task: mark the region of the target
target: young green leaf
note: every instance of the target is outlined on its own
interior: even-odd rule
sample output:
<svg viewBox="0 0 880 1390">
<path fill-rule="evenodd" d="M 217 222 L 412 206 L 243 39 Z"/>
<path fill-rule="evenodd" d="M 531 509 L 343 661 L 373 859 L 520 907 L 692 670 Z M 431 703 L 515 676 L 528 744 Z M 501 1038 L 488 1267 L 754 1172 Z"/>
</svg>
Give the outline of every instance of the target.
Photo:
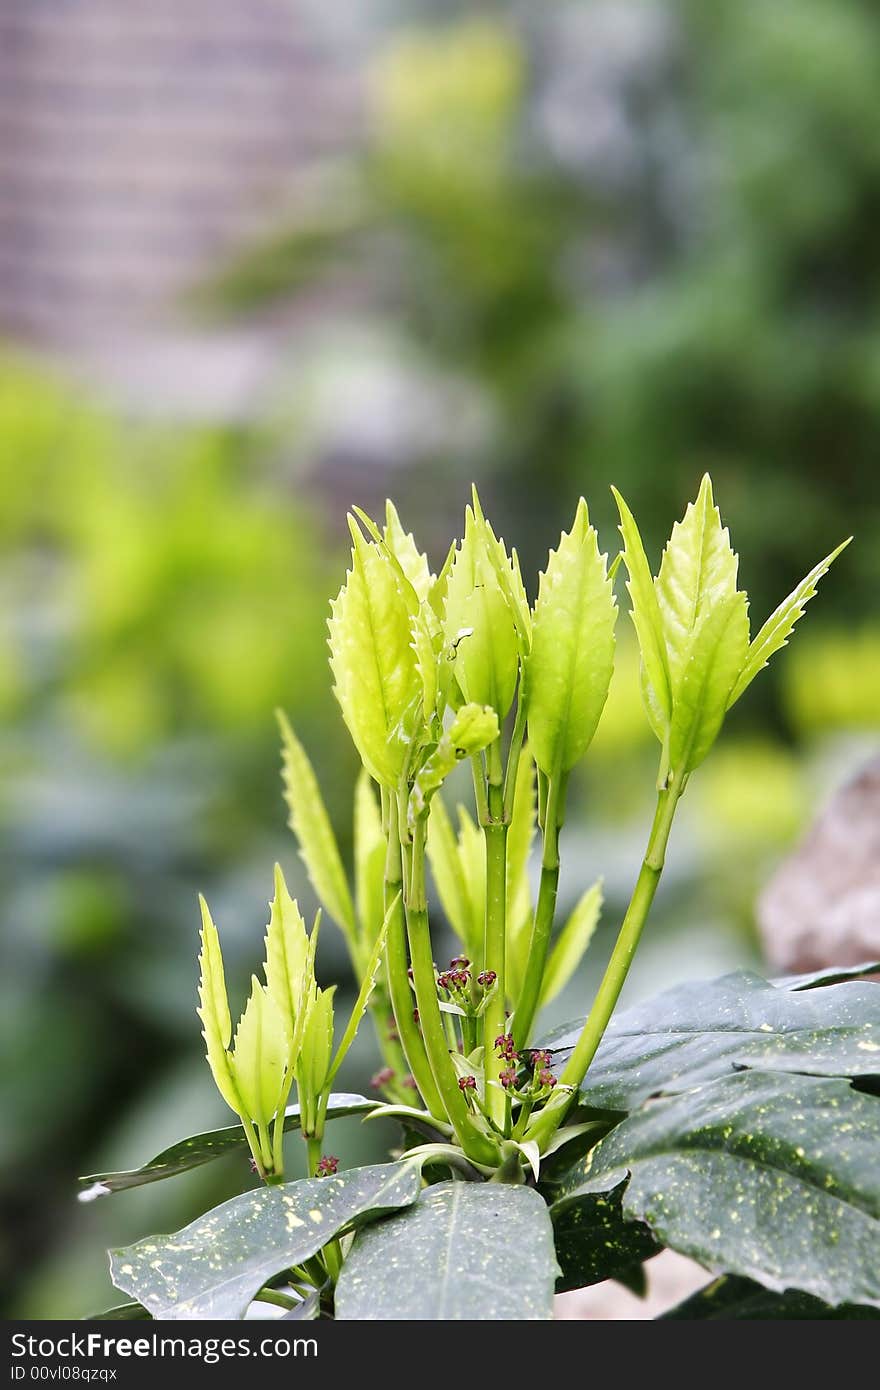
<svg viewBox="0 0 880 1390">
<path fill-rule="evenodd" d="M 227 995 L 223 962 L 218 935 L 205 899 L 200 894 L 200 905 L 202 918 L 199 993 L 200 1005 L 197 1012 L 202 1023 L 208 1061 L 215 1083 L 223 1098 L 235 1113 L 241 1115 L 244 1110 L 229 1051 L 232 1027 Z"/>
<path fill-rule="evenodd" d="M 816 595 L 818 582 L 827 572 L 833 562 L 850 543 L 851 537 L 842 543 L 819 563 L 810 572 L 777 608 L 765 623 L 751 643 L 748 654 L 728 699 L 728 709 L 739 699 L 753 679 L 768 663 L 772 655 L 786 645 L 796 623 L 803 616 L 807 603 Z"/>
<path fill-rule="evenodd" d="M 502 722 L 510 710 L 517 682 L 519 666 L 519 640 L 511 607 L 499 581 L 489 549 L 485 528 L 477 524 L 472 509 L 467 508 L 464 539 L 457 551 L 448 579 L 444 619 L 444 631 L 447 650 L 451 656 L 458 685 L 466 701 L 493 708 Z"/>
<path fill-rule="evenodd" d="M 482 751 L 499 736 L 498 718 L 494 709 L 466 703 L 461 708 L 416 776 L 409 801 L 409 817 L 411 823 L 426 813 L 431 799 L 444 780 L 459 762 Z"/>
<path fill-rule="evenodd" d="M 427 599 L 435 579 L 431 573 L 427 558 L 418 548 L 412 534 L 404 530 L 393 502 L 389 498 L 386 502 L 386 523 L 383 534 L 385 544 L 396 559 L 415 592 L 420 602 L 424 603 Z"/>
<path fill-rule="evenodd" d="M 595 529 L 590 526 L 586 504 L 581 498 L 571 531 L 562 535 L 558 549 L 550 553 L 546 572 L 541 575 L 533 625 L 532 646 L 526 665 L 525 685 L 527 694 L 529 740 L 537 765 L 551 778 L 571 769 L 585 752 L 595 732 L 608 692 L 613 666 L 616 605 L 606 570 L 606 557 L 600 555 Z"/>
<path fill-rule="evenodd" d="M 472 950 L 470 954 L 474 967 L 479 962 L 482 969 L 482 963 L 486 901 L 486 852 L 483 832 L 463 806 L 458 806 L 459 825 L 458 840 L 458 850 L 467 887 L 470 909 Z"/>
<path fill-rule="evenodd" d="M 304 1106 L 307 1098 L 316 1101 L 326 1086 L 329 1078 L 333 1040 L 333 996 L 336 990 L 334 986 L 328 989 L 315 988 L 315 993 L 309 1005 L 297 1070 L 297 1077 Z"/>
<path fill-rule="evenodd" d="M 510 823 L 507 840 L 507 904 L 509 921 L 518 922 L 531 918 L 532 898 L 529 876 L 529 861 L 536 828 L 537 807 L 535 762 L 527 746 L 522 751 L 518 765 Z"/>
<path fill-rule="evenodd" d="M 335 682 L 334 689 L 346 724 L 365 767 L 377 783 L 396 790 L 408 760 L 410 743 L 421 712 L 422 686 L 411 641 L 411 611 L 394 563 L 379 545 L 367 542 L 352 522 L 352 565 L 342 589 L 331 605 L 330 632 L 331 667 Z"/>
<path fill-rule="evenodd" d="M 280 866 L 275 864 L 275 894 L 270 907 L 270 918 L 265 939 L 266 953 L 264 971 L 267 989 L 283 1019 L 289 1043 L 292 1044 L 307 977 L 307 964 L 309 956 L 309 943 L 306 928 L 296 902 L 290 896 Z"/>
<path fill-rule="evenodd" d="M 315 892 L 327 912 L 341 928 L 352 945 L 355 938 L 355 920 L 348 883 L 335 837 L 311 763 L 282 711 L 278 711 L 277 716 L 282 736 L 283 773 L 285 798 L 289 811 L 289 824 L 297 840 L 300 854 Z"/>
<path fill-rule="evenodd" d="M 693 639 L 691 653 L 676 690 L 669 748 L 670 765 L 682 777 L 701 763 L 713 746 L 723 722 L 730 690 L 745 659 L 748 648 L 748 613 L 746 595 L 740 591 L 730 595 L 709 614 Z"/>
<path fill-rule="evenodd" d="M 512 549 L 509 557 L 504 542 L 496 536 L 492 527 L 483 514 L 477 490 L 475 484 L 472 489 L 472 503 L 476 526 L 481 534 L 482 542 L 508 606 L 516 628 L 522 655 L 527 654 L 531 644 L 532 615 L 522 578 L 517 551 Z"/>
<path fill-rule="evenodd" d="M 618 491 L 611 488 L 621 517 L 620 528 L 624 543 L 623 558 L 629 575 L 627 586 L 632 604 L 631 617 L 637 633 L 643 668 L 643 684 L 646 708 L 651 726 L 661 743 L 665 742 L 672 714 L 672 698 L 668 657 L 663 625 L 656 590 L 639 531 L 631 511 Z"/>
<path fill-rule="evenodd" d="M 599 920 L 603 901 L 602 884 L 600 879 L 582 895 L 569 917 L 549 955 L 541 991 L 541 1006 L 551 1002 L 562 990 L 576 971 L 589 945 Z"/>
<path fill-rule="evenodd" d="M 289 1063 L 289 1041 L 286 1021 L 274 998 L 253 975 L 250 997 L 236 1031 L 233 1052 L 233 1064 L 238 1090 L 249 1118 L 262 1128 L 269 1125 L 283 1097 L 285 1080 Z"/>
<path fill-rule="evenodd" d="M 354 832 L 355 890 L 360 945 L 374 942 L 380 930 L 384 916 L 383 888 L 386 845 L 382 827 L 380 811 L 369 775 L 363 768 L 356 783 L 354 803 Z"/>
</svg>

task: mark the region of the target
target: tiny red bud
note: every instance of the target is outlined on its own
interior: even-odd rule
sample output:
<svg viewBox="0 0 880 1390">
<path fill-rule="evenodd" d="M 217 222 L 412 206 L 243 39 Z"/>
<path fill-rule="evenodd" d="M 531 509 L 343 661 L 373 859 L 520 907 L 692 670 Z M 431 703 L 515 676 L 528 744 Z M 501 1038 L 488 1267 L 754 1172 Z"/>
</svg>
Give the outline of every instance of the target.
<svg viewBox="0 0 880 1390">
<path fill-rule="evenodd" d="M 418 1008 L 413 1009 L 413 1020 L 417 1025 L 420 1021 L 420 1016 Z"/>
<path fill-rule="evenodd" d="M 336 1175 L 339 1165 L 339 1159 L 335 1156 L 331 1155 L 321 1156 L 318 1162 L 316 1170 L 316 1175 L 322 1177 Z"/>
<path fill-rule="evenodd" d="M 495 983 L 498 976 L 494 970 L 488 970 L 480 973 L 477 977 L 478 984 L 487 989 L 492 987 Z"/>
<path fill-rule="evenodd" d="M 451 982 L 451 976 L 450 972 L 441 972 L 437 977 L 437 986 L 442 989 L 448 990 Z"/>
<path fill-rule="evenodd" d="M 549 1051 L 542 1049 L 531 1051 L 530 1060 L 533 1068 L 540 1069 L 548 1067 L 551 1061 L 551 1055 Z"/>
<path fill-rule="evenodd" d="M 554 1087 L 557 1083 L 557 1079 L 552 1072 L 548 1070 L 544 1070 L 540 1072 L 538 1079 L 541 1085 L 550 1088 Z"/>
<path fill-rule="evenodd" d="M 462 956 L 455 956 L 450 962 L 450 969 L 454 970 L 467 969 L 471 963 L 468 957 Z"/>
<path fill-rule="evenodd" d="M 371 1079 L 370 1086 L 375 1089 L 381 1089 L 389 1084 L 394 1079 L 395 1073 L 393 1068 L 389 1067 L 385 1067 L 376 1072 Z"/>
<path fill-rule="evenodd" d="M 415 1079 L 410 1073 L 402 1079 L 402 1086 L 407 1089 L 416 1090 L 417 1086 Z"/>
<path fill-rule="evenodd" d="M 477 1085 L 475 1076 L 470 1075 L 459 1078 L 458 1083 L 460 1090 L 464 1092 L 471 1090 L 475 1090 Z"/>
<path fill-rule="evenodd" d="M 499 1074 L 499 1081 L 504 1089 L 509 1089 L 515 1086 L 516 1082 L 516 1072 L 513 1068 L 502 1070 Z"/>
</svg>

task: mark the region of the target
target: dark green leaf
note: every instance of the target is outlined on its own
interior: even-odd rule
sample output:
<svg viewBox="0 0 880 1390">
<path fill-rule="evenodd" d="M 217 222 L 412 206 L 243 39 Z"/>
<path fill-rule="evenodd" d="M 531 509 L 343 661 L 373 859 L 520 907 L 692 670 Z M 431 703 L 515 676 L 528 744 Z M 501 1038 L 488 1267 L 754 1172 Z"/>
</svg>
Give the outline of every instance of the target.
<svg viewBox="0 0 880 1390">
<path fill-rule="evenodd" d="M 113 1284 L 139 1299 L 156 1319 L 239 1319 L 263 1284 L 291 1266 L 307 1260 L 343 1229 L 416 1201 L 421 1187 L 421 1164 L 417 1161 L 406 1161 L 355 1169 L 331 1178 L 318 1178 L 254 1190 L 224 1203 L 173 1235 L 151 1237 L 110 1253 Z"/>
<path fill-rule="evenodd" d="M 91 1316 L 86 1321 L 133 1320 L 152 1320 L 150 1314 L 139 1302 L 126 1302 Z"/>
<path fill-rule="evenodd" d="M 81 1201 L 164 1179 L 236 1152 L 248 1153 L 247 1139 L 241 1126 L 234 1125 L 192 1136 L 177 1142 L 137 1169 L 88 1175 L 79 1179 Z M 326 1118 L 338 1118 L 371 1110 L 377 1103 L 357 1094 L 335 1093 L 330 1098 Z M 286 1108 L 285 1132 L 300 1127 L 300 1108 L 297 1103 Z"/>
<path fill-rule="evenodd" d="M 844 1304 L 835 1308 L 812 1296 L 796 1290 L 776 1293 L 766 1289 L 752 1280 L 734 1276 L 721 1276 L 663 1315 L 661 1320 L 843 1320 L 880 1319 L 880 1312 L 870 1307 Z"/>
<path fill-rule="evenodd" d="M 623 1217 L 648 1224 L 660 1242 L 697 1260 L 711 1272 L 735 1274 L 754 1279 L 777 1293 L 794 1287 L 832 1304 L 863 1303 L 880 1307 L 880 1165 L 880 1099 L 857 1092 L 843 1080 L 747 1072 L 720 1079 L 679 1096 L 650 1104 L 618 1125 L 583 1162 L 551 1209 L 557 1226 L 571 1207 L 586 1206 L 614 1191 L 629 1178 L 622 1195 Z"/>
<path fill-rule="evenodd" d="M 831 984 L 860 979 L 880 972 L 880 961 L 867 961 L 858 965 L 848 966 L 828 967 L 807 973 L 777 977 L 769 981 L 776 987 L 796 991 L 811 989 Z"/>
<path fill-rule="evenodd" d="M 880 1072 L 880 988 L 871 983 L 844 983 L 797 992 L 778 988 L 750 972 L 736 972 L 717 979 L 683 983 L 613 1018 L 580 1091 L 582 1104 L 613 1110 L 632 1110 L 654 1094 L 678 1092 L 745 1066 L 829 1076 L 869 1077 Z M 579 1033 L 581 1024 L 560 1029 L 544 1042 L 553 1049 L 555 1067 L 564 1062 Z"/>
<path fill-rule="evenodd" d="M 612 1278 L 624 1281 L 631 1271 L 662 1248 L 646 1225 L 624 1218 L 621 1206 L 626 1180 L 622 1179 L 616 1187 L 606 1192 L 593 1194 L 585 1201 L 558 1199 L 551 1208 L 560 1273 L 557 1293 L 579 1288 Z M 584 1166 L 582 1160 L 575 1170 L 580 1181 Z"/>
<path fill-rule="evenodd" d="M 546 1203 L 533 1188 L 448 1181 L 426 1190 L 415 1206 L 360 1233 L 344 1265 L 336 1291 L 336 1318 L 351 1320 L 535 1320 L 550 1319 L 556 1266 L 551 1227 Z"/>
</svg>

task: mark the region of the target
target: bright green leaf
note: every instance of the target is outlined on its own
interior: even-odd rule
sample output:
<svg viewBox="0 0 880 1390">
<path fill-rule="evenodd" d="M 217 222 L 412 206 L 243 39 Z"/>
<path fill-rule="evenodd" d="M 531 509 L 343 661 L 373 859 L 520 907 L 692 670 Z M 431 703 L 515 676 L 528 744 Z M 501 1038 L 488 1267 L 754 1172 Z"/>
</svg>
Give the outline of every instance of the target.
<svg viewBox="0 0 880 1390">
<path fill-rule="evenodd" d="M 355 920 L 348 883 L 335 837 L 311 763 L 284 714 L 279 711 L 277 715 L 282 735 L 284 789 L 289 812 L 289 824 L 296 838 L 311 883 L 322 905 L 353 944 L 355 936 Z"/>
<path fill-rule="evenodd" d="M 814 568 L 779 606 L 765 623 L 751 643 L 748 654 L 728 699 L 728 708 L 737 701 L 754 678 L 768 663 L 772 655 L 786 645 L 796 623 L 803 614 L 807 604 L 816 594 L 818 582 L 827 572 L 833 562 L 850 543 L 851 537 L 842 543 Z"/>
<path fill-rule="evenodd" d="M 359 993 L 325 1081 L 322 1087 L 331 1084 L 355 1039 L 359 1027 L 376 984 L 390 922 L 399 905 L 399 897 L 390 904 L 373 946 L 371 954 L 364 969 Z M 332 1013 L 331 1015 L 330 1037 L 332 1043 Z"/>
<path fill-rule="evenodd" d="M 286 1028 L 289 1046 L 293 1043 L 296 1024 L 307 981 L 307 964 L 309 956 L 308 934 L 297 905 L 288 892 L 281 868 L 275 864 L 275 893 L 270 909 L 270 918 L 265 939 L 266 956 L 264 970 L 267 989 L 279 1009 Z"/>
<path fill-rule="evenodd" d="M 334 688 L 346 724 L 365 767 L 377 783 L 396 790 L 408 759 L 408 750 L 421 704 L 421 683 L 411 642 L 411 613 L 394 564 L 379 546 L 364 540 L 362 533 L 353 526 L 352 566 L 342 590 L 331 605 L 330 632 L 331 666 L 335 683 Z"/>
<path fill-rule="evenodd" d="M 494 709 L 466 703 L 459 709 L 450 726 L 442 735 L 438 744 L 416 776 L 409 801 L 409 816 L 411 823 L 425 813 L 432 797 L 459 762 L 482 751 L 499 736 L 498 718 Z"/>
<path fill-rule="evenodd" d="M 469 956 L 473 959 L 470 949 L 473 926 L 471 904 L 465 872 L 459 852 L 458 842 L 442 797 L 438 795 L 433 798 L 427 829 L 427 854 L 435 885 L 445 914 L 454 932 L 467 949 Z"/>
<path fill-rule="evenodd" d="M 249 1117 L 263 1128 L 270 1123 L 282 1099 L 284 1084 L 290 1059 L 288 1025 L 275 999 L 253 975 L 250 995 L 244 1012 L 236 1030 L 233 1052 L 233 1067 L 238 1090 Z"/>
<path fill-rule="evenodd" d="M 747 600 L 743 592 L 735 592 L 708 615 L 693 638 L 690 655 L 675 689 L 673 715 L 669 741 L 669 760 L 671 768 L 682 778 L 699 765 L 711 749 L 721 728 L 727 707 L 728 694 L 748 650 L 748 623 Z"/>
<path fill-rule="evenodd" d="M 354 845 L 356 904 L 361 949 L 372 944 L 380 931 L 384 916 L 384 870 L 386 854 L 386 843 L 382 828 L 380 808 L 368 773 L 362 769 L 356 784 L 354 803 Z"/>
<path fill-rule="evenodd" d="M 418 548 L 412 534 L 405 531 L 393 502 L 389 498 L 386 502 L 386 523 L 383 534 L 384 542 L 399 563 L 404 574 L 414 590 L 420 602 L 426 602 L 435 578 L 431 573 L 427 558 Z"/>
<path fill-rule="evenodd" d="M 465 533 L 448 577 L 444 619 L 444 630 L 447 652 L 451 654 L 456 678 L 465 700 L 478 705 L 492 706 L 501 722 L 510 710 L 517 682 L 519 666 L 519 640 L 510 605 L 501 586 L 488 549 L 484 529 L 476 523 L 472 509 L 466 511 Z"/>
<path fill-rule="evenodd" d="M 546 571 L 541 577 L 533 624 L 532 647 L 526 665 L 525 679 L 530 747 L 538 765 L 550 778 L 569 771 L 582 757 L 592 739 L 607 698 L 614 661 L 614 633 L 617 611 L 611 584 L 606 573 L 606 557 L 599 554 L 596 532 L 590 525 L 585 501 L 581 498 L 571 531 L 562 534 L 557 551 L 551 551 Z"/>
<path fill-rule="evenodd" d="M 639 531 L 633 515 L 619 492 L 612 488 L 621 518 L 620 529 L 624 543 L 623 556 L 629 577 L 627 585 L 632 604 L 631 617 L 637 633 L 643 668 L 646 708 L 651 726 L 661 743 L 665 742 L 672 714 L 672 697 L 668 656 L 657 594 Z"/>
<path fill-rule="evenodd" d="M 316 988 L 314 996 L 309 1005 L 297 1071 L 297 1077 L 303 1102 L 306 1097 L 317 1098 L 326 1086 L 330 1073 L 334 1029 L 333 1008 L 333 997 L 335 990 L 334 986 L 328 989 Z"/>
<path fill-rule="evenodd" d="M 202 1023 L 208 1062 L 216 1085 L 225 1101 L 236 1114 L 243 1114 L 243 1105 L 228 1048 L 231 1040 L 232 1026 L 227 995 L 222 955 L 217 932 L 204 897 L 200 896 L 202 923 L 201 937 L 199 998 L 201 1002 L 197 1012 Z"/>
</svg>

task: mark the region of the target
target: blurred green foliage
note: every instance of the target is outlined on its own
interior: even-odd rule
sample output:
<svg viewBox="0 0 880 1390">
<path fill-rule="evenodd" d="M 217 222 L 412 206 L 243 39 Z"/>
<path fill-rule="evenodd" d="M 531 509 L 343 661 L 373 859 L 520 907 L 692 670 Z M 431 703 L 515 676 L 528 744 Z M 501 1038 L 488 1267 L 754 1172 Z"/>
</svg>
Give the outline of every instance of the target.
<svg viewBox="0 0 880 1390">
<path fill-rule="evenodd" d="M 342 353 L 386 348 L 429 380 L 462 382 L 480 427 L 462 433 L 450 412 L 419 463 L 388 480 L 374 460 L 345 459 L 358 490 L 337 507 L 403 493 L 404 522 L 432 539 L 434 514 L 459 510 L 458 480 L 475 478 L 494 519 L 534 574 L 583 491 L 606 548 L 615 545 L 612 480 L 637 510 L 651 558 L 706 467 L 739 547 L 755 627 L 792 584 L 851 530 L 857 533 L 794 647 L 741 709 L 686 804 L 644 969 L 656 988 L 682 965 L 665 947 L 664 924 L 679 928 L 691 974 L 725 967 L 719 918 L 752 930 L 754 892 L 809 815 L 820 780 L 806 755 L 822 735 L 876 730 L 880 721 L 880 467 L 880 143 L 880 13 L 870 0 L 596 0 L 547 6 L 428 6 L 388 33 L 362 74 L 369 108 L 362 142 L 309 182 L 310 204 L 199 289 L 198 304 L 216 314 L 259 314 L 306 291 L 327 325 L 336 315 L 369 331 L 343 339 Z M 76 1168 L 123 1165 L 216 1118 L 195 1019 L 196 888 L 211 891 L 234 979 L 251 954 L 274 855 L 296 872 L 280 796 L 273 706 L 287 707 L 317 763 L 346 843 L 351 757 L 328 692 L 324 617 L 342 568 L 291 468 L 298 442 L 254 430 L 134 428 L 11 356 L 0 363 L 0 714 L 2 718 L 0 1059 L 5 1226 L 0 1262 L 23 1286 L 16 1309 L 84 1312 L 103 1265 L 101 1245 L 189 1219 L 212 1198 L 198 1179 L 116 1210 L 72 1213 L 70 1181 Z M 657 761 L 639 700 L 636 651 L 621 622 L 617 673 L 583 781 L 572 791 L 583 845 L 578 881 L 562 884 L 561 908 L 602 871 L 610 924 L 631 881 Z M 305 334 L 285 386 L 285 422 L 300 420 L 302 382 L 313 389 L 333 350 L 311 360 Z M 326 372 L 334 409 L 345 410 L 337 364 Z M 341 1151 L 350 1159 L 363 1139 L 354 1125 Z M 577 1013 L 588 978 L 559 1010 Z"/>
</svg>

